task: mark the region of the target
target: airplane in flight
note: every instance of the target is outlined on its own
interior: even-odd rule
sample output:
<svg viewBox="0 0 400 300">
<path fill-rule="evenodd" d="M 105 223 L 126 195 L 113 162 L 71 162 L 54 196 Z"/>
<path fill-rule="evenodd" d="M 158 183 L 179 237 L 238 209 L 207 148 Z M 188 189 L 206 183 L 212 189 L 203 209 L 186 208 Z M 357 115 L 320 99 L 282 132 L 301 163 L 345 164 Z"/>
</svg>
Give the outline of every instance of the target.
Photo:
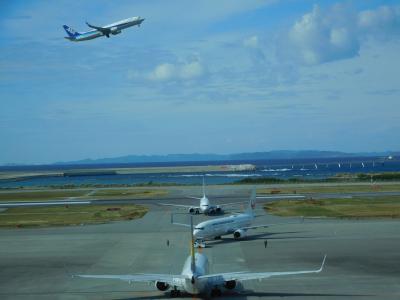
<svg viewBox="0 0 400 300">
<path fill-rule="evenodd" d="M 135 25 L 140 26 L 145 19 L 137 16 L 138 17 L 133 17 L 129 18 L 110 24 L 103 26 L 96 26 L 92 25 L 87 22 L 86 23 L 92 30 L 85 32 L 77 32 L 73 29 L 66 25 L 63 25 L 64 30 L 66 31 L 68 35 L 65 39 L 76 42 L 89 40 L 97 38 L 103 36 L 109 38 L 111 34 L 116 35 L 122 32 L 122 30 Z"/>
<path fill-rule="evenodd" d="M 203 195 L 201 198 L 195 197 L 187 197 L 189 198 L 196 199 L 200 201 L 199 206 L 174 204 L 160 203 L 160 205 L 166 206 L 170 206 L 187 209 L 188 213 L 193 214 L 198 214 L 203 213 L 201 214 L 209 215 L 222 214 L 223 212 L 223 206 L 230 206 L 236 204 L 240 204 L 244 202 L 238 202 L 228 203 L 217 205 L 212 205 L 206 195 L 205 188 L 205 180 L 203 175 L 203 185 L 202 187 Z"/>
<path fill-rule="evenodd" d="M 256 217 L 254 212 L 256 201 L 256 193 L 253 189 L 249 202 L 249 206 L 245 212 L 238 214 L 231 215 L 226 217 L 216 218 L 202 222 L 196 225 L 194 229 L 193 234 L 196 240 L 196 244 L 203 248 L 205 245 L 205 240 L 219 239 L 224 235 L 233 234 L 234 239 L 241 239 L 247 236 L 247 231 L 251 229 L 264 228 L 278 224 L 258 225 L 252 225 L 252 223 Z M 171 217 L 171 223 L 178 225 L 189 227 L 189 224 L 174 222 L 172 214 Z"/>
<path fill-rule="evenodd" d="M 255 280 L 260 280 L 273 277 L 316 273 L 320 273 L 323 269 L 327 255 L 324 256 L 320 269 L 277 272 L 251 272 L 245 271 L 209 274 L 209 262 L 207 257 L 204 253 L 195 252 L 194 246 L 193 225 L 193 221 L 191 216 L 191 239 L 190 253 L 185 262 L 181 274 L 176 275 L 172 274 L 144 274 L 110 275 L 73 275 L 73 277 L 100 279 L 111 279 L 124 281 L 129 283 L 136 282 L 140 282 L 153 283 L 158 290 L 162 291 L 166 291 L 171 288 L 171 297 L 176 297 L 180 296 L 180 292 L 184 291 L 192 295 L 196 295 L 201 294 L 212 297 L 221 296 L 223 291 L 237 289 L 242 286 L 242 281 Z"/>
</svg>

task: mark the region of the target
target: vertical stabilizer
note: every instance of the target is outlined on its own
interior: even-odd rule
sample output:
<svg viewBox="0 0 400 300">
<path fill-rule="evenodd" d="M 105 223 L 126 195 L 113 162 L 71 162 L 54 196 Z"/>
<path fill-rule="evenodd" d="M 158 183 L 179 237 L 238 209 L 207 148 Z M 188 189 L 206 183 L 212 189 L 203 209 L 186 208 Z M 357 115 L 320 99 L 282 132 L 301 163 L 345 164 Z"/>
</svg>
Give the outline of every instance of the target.
<svg viewBox="0 0 400 300">
<path fill-rule="evenodd" d="M 206 198 L 205 187 L 205 177 L 203 174 L 203 183 L 202 187 L 203 191 L 203 198 Z"/>
<path fill-rule="evenodd" d="M 248 208 L 247 207 L 246 213 L 254 216 L 254 212 L 256 203 L 256 190 L 254 187 L 251 193 L 251 196 L 250 196 Z"/>
<path fill-rule="evenodd" d="M 70 27 L 66 25 L 63 25 L 64 30 L 65 30 L 69 37 L 70 38 L 75 38 L 81 34 L 75 31 L 75 30 Z"/>
<path fill-rule="evenodd" d="M 193 216 L 190 216 L 190 231 L 191 237 L 190 241 L 191 257 L 191 270 L 194 274 L 195 272 L 196 267 L 195 260 L 195 253 L 194 244 L 193 227 Z"/>
</svg>

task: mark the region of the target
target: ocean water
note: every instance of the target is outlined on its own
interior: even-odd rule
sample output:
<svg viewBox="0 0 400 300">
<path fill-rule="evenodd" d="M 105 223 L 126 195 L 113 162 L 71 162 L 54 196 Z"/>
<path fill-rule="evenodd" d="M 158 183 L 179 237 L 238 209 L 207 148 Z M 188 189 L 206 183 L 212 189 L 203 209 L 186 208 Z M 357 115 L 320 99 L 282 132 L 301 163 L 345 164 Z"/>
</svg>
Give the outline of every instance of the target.
<svg viewBox="0 0 400 300">
<path fill-rule="evenodd" d="M 400 159 L 385 160 L 381 158 L 355 158 L 314 159 L 294 160 L 252 161 L 230 161 L 194 162 L 160 163 L 122 164 L 82 166 L 34 166 L 0 167 L 0 171 L 10 170 L 19 171 L 73 169 L 78 169 L 86 168 L 88 169 L 110 167 L 114 168 L 129 167 L 181 166 L 234 164 L 249 163 L 254 164 L 257 168 L 253 171 L 202 172 L 184 173 L 161 173 L 139 174 L 109 175 L 98 175 L 63 177 L 42 177 L 27 179 L 19 181 L 0 181 L 0 188 L 4 188 L 38 186 L 51 186 L 93 184 L 140 184 L 152 182 L 157 183 L 201 184 L 203 175 L 205 176 L 207 184 L 217 184 L 232 183 L 245 178 L 252 178 L 271 177 L 285 179 L 293 178 L 312 179 L 322 179 L 334 176 L 340 173 L 367 173 L 390 172 L 400 171 Z"/>
</svg>

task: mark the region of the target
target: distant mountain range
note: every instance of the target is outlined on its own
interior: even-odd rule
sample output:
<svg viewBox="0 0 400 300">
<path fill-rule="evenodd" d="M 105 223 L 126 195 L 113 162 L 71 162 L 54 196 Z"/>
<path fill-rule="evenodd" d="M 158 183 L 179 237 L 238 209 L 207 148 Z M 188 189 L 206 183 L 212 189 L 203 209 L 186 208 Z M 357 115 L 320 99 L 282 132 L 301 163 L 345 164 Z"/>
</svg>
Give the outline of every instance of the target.
<svg viewBox="0 0 400 300">
<path fill-rule="evenodd" d="M 113 164 L 136 163 L 169 162 L 190 162 L 213 161 L 245 161 L 264 160 L 297 159 L 328 158 L 351 157 L 375 157 L 396 156 L 400 156 L 400 151 L 390 152 L 391 151 L 382 152 L 370 152 L 350 153 L 335 151 L 328 151 L 306 150 L 297 151 L 283 150 L 278 150 L 276 151 L 247 153 L 227 154 L 179 154 L 157 155 L 130 155 L 112 158 L 88 159 L 66 162 L 58 162 L 53 164 L 60 165 L 73 165 L 77 164 L 81 165 L 92 164 Z"/>
</svg>

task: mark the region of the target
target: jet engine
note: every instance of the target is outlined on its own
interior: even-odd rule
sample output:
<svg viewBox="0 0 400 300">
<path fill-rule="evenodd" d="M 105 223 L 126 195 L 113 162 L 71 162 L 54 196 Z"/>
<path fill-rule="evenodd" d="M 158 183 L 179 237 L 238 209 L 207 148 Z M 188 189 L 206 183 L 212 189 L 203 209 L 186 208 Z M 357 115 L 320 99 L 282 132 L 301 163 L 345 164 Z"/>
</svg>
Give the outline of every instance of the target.
<svg viewBox="0 0 400 300">
<path fill-rule="evenodd" d="M 245 230 L 240 229 L 236 230 L 233 234 L 235 239 L 240 239 L 246 236 L 247 236 L 247 232 Z"/>
<path fill-rule="evenodd" d="M 191 207 L 190 207 L 188 211 L 189 211 L 190 214 L 194 214 L 195 212 L 195 208 Z"/>
<path fill-rule="evenodd" d="M 118 27 L 114 27 L 110 28 L 110 30 L 111 34 L 115 35 L 121 33 L 121 30 L 118 29 Z"/>
<path fill-rule="evenodd" d="M 161 291 L 165 291 L 169 289 L 170 286 L 168 286 L 170 285 L 164 282 L 156 281 L 155 284 L 156 288 Z"/>
<path fill-rule="evenodd" d="M 234 280 L 228 280 L 230 281 L 226 281 L 224 284 L 224 287 L 227 289 L 231 290 L 235 288 L 236 286 L 236 281 Z"/>
<path fill-rule="evenodd" d="M 221 213 L 222 212 L 222 208 L 219 206 L 217 206 L 215 210 L 217 214 Z"/>
<path fill-rule="evenodd" d="M 188 210 L 189 213 L 192 214 L 199 214 L 200 213 L 199 209 L 194 207 L 190 207 Z"/>
</svg>

